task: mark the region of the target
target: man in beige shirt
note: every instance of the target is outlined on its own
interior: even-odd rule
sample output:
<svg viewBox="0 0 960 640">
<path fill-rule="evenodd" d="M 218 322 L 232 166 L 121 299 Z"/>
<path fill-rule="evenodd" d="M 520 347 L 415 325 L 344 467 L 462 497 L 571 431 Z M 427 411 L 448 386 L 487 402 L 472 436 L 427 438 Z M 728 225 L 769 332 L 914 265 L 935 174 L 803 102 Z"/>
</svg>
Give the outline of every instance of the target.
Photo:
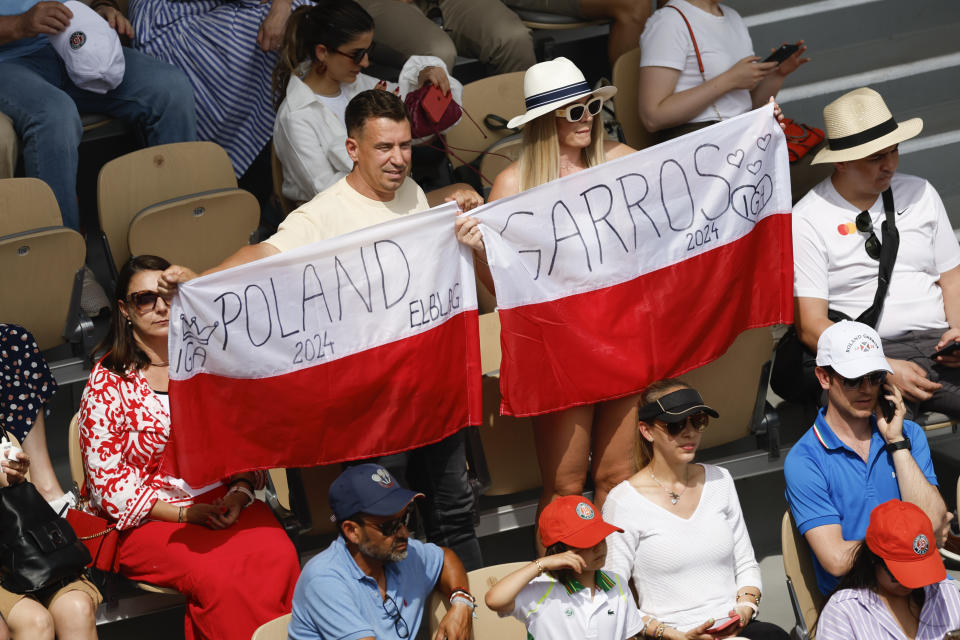
<svg viewBox="0 0 960 640">
<path fill-rule="evenodd" d="M 351 173 L 288 215 L 275 234 L 259 244 L 245 246 L 207 273 L 212 273 L 427 209 L 430 205 L 423 191 L 408 175 L 411 159 L 411 128 L 403 103 L 393 94 L 378 89 L 358 93 L 347 106 L 345 116 L 348 137 L 345 148 L 355 165 Z M 474 496 L 467 477 L 464 438 L 461 431 L 436 443 L 398 454 L 382 457 L 377 460 L 397 477 L 407 479 L 409 485 L 431 497 L 421 508 L 428 541 L 454 549 L 468 570 L 483 567 L 479 546 L 473 524 Z M 162 274 L 159 286 L 161 294 L 170 299 L 180 284 L 198 276 L 185 266 L 173 265 Z M 455 200 L 463 212 L 482 204 L 482 199 L 473 189 L 461 188 L 452 191 L 446 200 Z"/>
</svg>

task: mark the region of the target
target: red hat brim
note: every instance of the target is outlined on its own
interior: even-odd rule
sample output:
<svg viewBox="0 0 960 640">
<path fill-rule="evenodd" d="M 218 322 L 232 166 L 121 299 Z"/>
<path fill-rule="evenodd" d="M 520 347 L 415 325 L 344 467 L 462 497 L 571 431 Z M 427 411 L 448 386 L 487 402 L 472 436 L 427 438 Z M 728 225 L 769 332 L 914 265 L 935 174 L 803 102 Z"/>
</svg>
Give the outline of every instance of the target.
<svg viewBox="0 0 960 640">
<path fill-rule="evenodd" d="M 942 560 L 936 549 L 932 549 L 921 560 L 899 561 L 884 558 L 884 562 L 897 582 L 906 587 L 913 589 L 921 588 L 944 580 L 947 574 Z"/>
<path fill-rule="evenodd" d="M 614 532 L 624 532 L 621 528 L 612 525 L 599 518 L 587 521 L 586 525 L 577 531 L 563 535 L 562 537 L 556 536 L 550 539 L 541 532 L 541 538 L 545 547 L 549 547 L 558 542 L 562 542 L 568 546 L 579 549 L 590 549 Z"/>
</svg>

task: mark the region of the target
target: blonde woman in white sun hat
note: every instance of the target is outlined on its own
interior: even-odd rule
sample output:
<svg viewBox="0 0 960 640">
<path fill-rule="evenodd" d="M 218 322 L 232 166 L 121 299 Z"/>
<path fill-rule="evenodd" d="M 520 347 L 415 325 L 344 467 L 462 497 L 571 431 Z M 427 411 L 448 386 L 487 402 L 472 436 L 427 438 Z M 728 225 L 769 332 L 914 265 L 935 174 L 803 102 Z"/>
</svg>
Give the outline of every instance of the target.
<svg viewBox="0 0 960 640">
<path fill-rule="evenodd" d="M 524 126 L 521 158 L 506 168 L 495 179 L 489 200 L 497 200 L 628 154 L 635 150 L 623 144 L 605 139 L 600 115 L 602 103 L 616 94 L 616 87 L 590 88 L 581 71 L 569 60 L 563 57 L 531 66 L 524 78 L 525 113 L 512 119 L 508 127 Z M 592 471 L 594 483 L 594 503 L 601 508 L 607 492 L 633 473 L 633 455 L 637 418 L 637 399 L 636 395 L 590 405 L 580 406 L 534 417 L 533 422 L 543 486 L 538 513 L 557 496 L 582 494 L 588 471 Z M 486 285 L 493 290 L 485 262 L 484 248 L 475 218 L 458 220 L 458 237 L 480 255 L 477 265 Z"/>
</svg>

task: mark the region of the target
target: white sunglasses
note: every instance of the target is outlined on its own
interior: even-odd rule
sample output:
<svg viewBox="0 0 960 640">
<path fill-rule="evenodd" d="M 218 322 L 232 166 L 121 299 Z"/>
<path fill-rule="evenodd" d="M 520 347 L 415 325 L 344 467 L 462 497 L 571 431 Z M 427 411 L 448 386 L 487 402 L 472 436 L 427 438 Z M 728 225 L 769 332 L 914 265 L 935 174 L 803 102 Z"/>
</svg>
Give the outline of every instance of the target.
<svg viewBox="0 0 960 640">
<path fill-rule="evenodd" d="M 568 122 L 575 123 L 581 121 L 588 112 L 590 116 L 597 116 L 601 111 L 604 100 L 600 97 L 596 97 L 583 104 L 579 103 L 570 105 L 564 108 L 556 110 L 556 117 L 564 117 Z"/>
</svg>

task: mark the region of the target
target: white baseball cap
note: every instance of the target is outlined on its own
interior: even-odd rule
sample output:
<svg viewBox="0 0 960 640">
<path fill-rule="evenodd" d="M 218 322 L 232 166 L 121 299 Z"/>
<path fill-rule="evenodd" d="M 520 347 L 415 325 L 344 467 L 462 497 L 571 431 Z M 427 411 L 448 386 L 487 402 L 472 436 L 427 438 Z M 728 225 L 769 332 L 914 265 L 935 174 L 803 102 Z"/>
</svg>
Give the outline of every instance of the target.
<svg viewBox="0 0 960 640">
<path fill-rule="evenodd" d="M 822 332 L 818 341 L 816 364 L 822 367 L 831 367 L 840 375 L 846 378 L 856 378 L 875 371 L 885 370 L 892 375 L 893 371 L 883 353 L 881 339 L 875 330 L 867 325 L 855 321 L 843 320 L 832 325 Z"/>
<path fill-rule="evenodd" d="M 85 4 L 76 0 L 69 0 L 63 4 L 74 14 L 70 25 L 60 33 L 48 36 L 52 45 L 59 56 L 64 62 L 68 76 L 78 88 L 100 94 L 104 94 L 118 86 L 123 80 L 125 69 L 125 62 L 118 34 L 105 19 Z"/>
</svg>

